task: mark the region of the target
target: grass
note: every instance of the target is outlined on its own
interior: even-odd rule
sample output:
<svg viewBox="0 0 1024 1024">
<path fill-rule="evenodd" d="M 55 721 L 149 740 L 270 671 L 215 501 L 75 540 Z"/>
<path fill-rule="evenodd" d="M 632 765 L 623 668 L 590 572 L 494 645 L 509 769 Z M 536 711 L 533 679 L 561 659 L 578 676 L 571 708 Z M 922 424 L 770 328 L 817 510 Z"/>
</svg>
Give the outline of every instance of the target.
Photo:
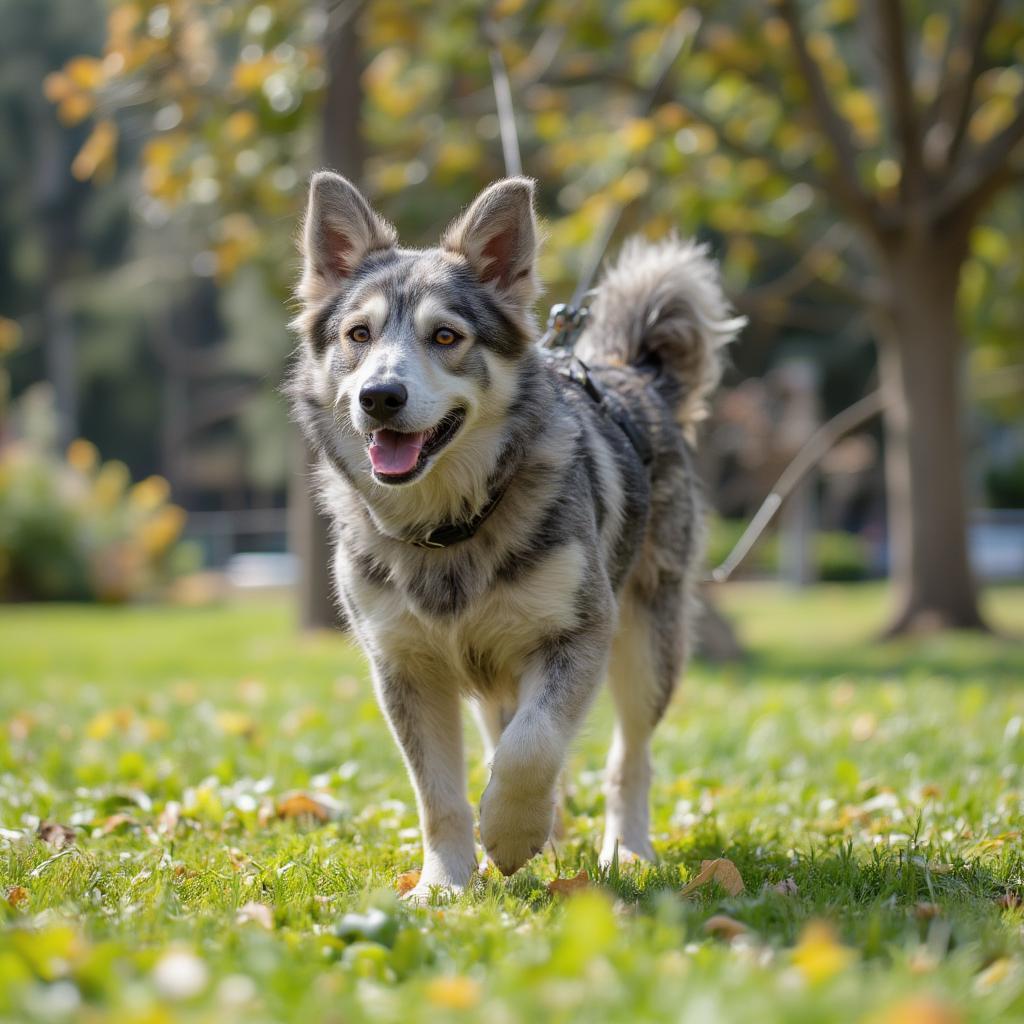
<svg viewBox="0 0 1024 1024">
<path fill-rule="evenodd" d="M 882 594 L 875 587 L 823 588 L 800 594 L 750 584 L 723 591 L 723 604 L 740 624 L 754 654 L 745 666 L 693 668 L 656 739 L 655 834 L 661 865 L 597 871 L 601 821 L 600 767 L 610 720 L 602 702 L 576 747 L 566 840 L 508 881 L 488 874 L 455 905 L 410 910 L 396 902 L 396 878 L 419 863 L 415 807 L 401 762 L 374 705 L 358 654 L 339 637 L 296 638 L 286 606 L 267 602 L 214 609 L 55 607 L 4 608 L 0 630 L 0 1021 L 441 1021 L 857 1021 L 928 1024 L 1024 1019 L 1022 804 L 1024 797 L 1024 644 L 968 635 L 881 647 L 866 642 L 883 617 Z M 715 856 L 733 860 L 746 885 L 737 897 L 712 884 L 681 898 L 682 886 Z M 992 592 L 990 612 L 1005 631 L 1024 632 L 1024 589 Z M 546 884 L 586 868 L 595 884 L 567 898 L 551 897 Z M 69 846 L 37 838 L 39 822 L 57 822 L 75 830 Z M 486 778 L 473 737 L 470 798 L 477 800 Z"/>
</svg>

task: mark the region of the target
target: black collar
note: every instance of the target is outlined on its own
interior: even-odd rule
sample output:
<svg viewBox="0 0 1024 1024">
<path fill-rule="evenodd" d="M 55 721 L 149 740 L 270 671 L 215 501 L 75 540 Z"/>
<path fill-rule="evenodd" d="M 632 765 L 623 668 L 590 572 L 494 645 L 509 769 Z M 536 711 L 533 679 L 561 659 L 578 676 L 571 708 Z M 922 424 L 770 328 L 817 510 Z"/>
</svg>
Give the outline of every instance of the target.
<svg viewBox="0 0 1024 1024">
<path fill-rule="evenodd" d="M 486 503 L 474 517 L 464 521 L 443 523 L 435 527 L 422 537 L 406 539 L 409 544 L 425 549 L 443 549 L 470 539 L 475 535 L 481 526 L 492 513 L 507 490 L 509 480 L 505 480 L 496 490 L 492 491 Z"/>
</svg>

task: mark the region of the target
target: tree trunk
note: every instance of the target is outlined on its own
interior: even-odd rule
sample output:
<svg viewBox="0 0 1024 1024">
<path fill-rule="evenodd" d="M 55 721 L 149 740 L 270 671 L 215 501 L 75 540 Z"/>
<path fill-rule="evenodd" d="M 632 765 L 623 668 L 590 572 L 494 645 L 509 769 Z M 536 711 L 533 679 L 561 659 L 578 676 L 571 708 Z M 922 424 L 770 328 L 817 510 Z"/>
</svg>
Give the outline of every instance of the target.
<svg viewBox="0 0 1024 1024">
<path fill-rule="evenodd" d="M 356 180 L 360 177 L 363 159 L 360 129 L 361 89 L 360 78 L 361 68 L 356 20 L 359 5 L 340 5 L 328 2 L 329 20 L 326 41 L 326 62 L 328 78 L 321 125 L 321 144 L 322 164 Z M 300 560 L 299 593 L 299 622 L 303 629 L 328 628 L 344 624 L 335 605 L 330 579 L 331 552 L 329 522 L 318 510 L 311 494 L 310 468 L 315 457 L 303 444 L 293 466 L 289 497 L 290 513 L 289 517 L 290 547 Z"/>
<path fill-rule="evenodd" d="M 887 635 L 955 628 L 985 628 L 978 606 L 977 588 L 970 569 L 967 544 L 968 518 L 963 421 L 963 344 L 956 318 L 956 293 L 969 224 L 900 238 L 883 250 L 883 262 L 890 288 L 887 308 L 879 317 L 881 379 L 885 396 L 886 458 L 890 571 L 896 604 Z"/>
</svg>

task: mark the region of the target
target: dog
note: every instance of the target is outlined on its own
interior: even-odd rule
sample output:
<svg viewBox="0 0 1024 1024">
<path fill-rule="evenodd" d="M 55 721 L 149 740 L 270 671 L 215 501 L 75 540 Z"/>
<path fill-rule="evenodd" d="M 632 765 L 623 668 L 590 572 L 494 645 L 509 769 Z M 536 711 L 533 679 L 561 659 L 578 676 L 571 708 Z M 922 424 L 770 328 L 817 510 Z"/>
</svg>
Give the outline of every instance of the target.
<svg viewBox="0 0 1024 1024">
<path fill-rule="evenodd" d="M 722 348 L 742 327 L 723 295 L 716 266 L 702 246 L 672 238 L 654 244 L 633 238 L 600 284 L 573 354 L 550 355 L 537 346 L 537 231 L 532 180 L 512 177 L 493 183 L 446 229 L 437 248 L 409 250 L 350 182 L 328 171 L 312 177 L 300 248 L 303 261 L 294 326 L 301 338 L 289 389 L 295 417 L 316 452 L 318 495 L 333 525 L 333 574 L 342 610 L 371 667 L 375 693 L 401 751 L 415 790 L 423 835 L 423 867 L 411 900 L 464 889 L 478 867 L 463 755 L 460 704 L 468 698 L 480 723 L 491 771 L 479 808 L 479 836 L 489 859 L 508 876 L 541 850 L 552 832 L 558 787 L 568 749 L 605 677 L 617 714 L 605 776 L 606 824 L 600 859 L 656 858 L 649 834 L 650 744 L 693 642 L 703 527 L 702 495 L 694 470 L 693 435 L 721 374 Z"/>
</svg>

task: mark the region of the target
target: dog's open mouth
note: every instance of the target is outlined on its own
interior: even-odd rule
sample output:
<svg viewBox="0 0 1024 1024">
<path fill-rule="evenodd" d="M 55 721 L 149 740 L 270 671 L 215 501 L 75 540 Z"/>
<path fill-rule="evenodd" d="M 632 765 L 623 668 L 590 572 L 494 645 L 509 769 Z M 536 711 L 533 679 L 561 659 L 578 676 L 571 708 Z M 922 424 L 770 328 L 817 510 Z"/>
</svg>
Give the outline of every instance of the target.
<svg viewBox="0 0 1024 1024">
<path fill-rule="evenodd" d="M 465 409 L 457 408 L 447 414 L 433 427 L 426 431 L 414 432 L 402 432 L 386 428 L 378 429 L 368 436 L 368 454 L 374 474 L 381 482 L 398 483 L 412 479 L 423 467 L 428 459 L 437 453 L 449 443 L 461 427 L 465 419 Z"/>
</svg>

